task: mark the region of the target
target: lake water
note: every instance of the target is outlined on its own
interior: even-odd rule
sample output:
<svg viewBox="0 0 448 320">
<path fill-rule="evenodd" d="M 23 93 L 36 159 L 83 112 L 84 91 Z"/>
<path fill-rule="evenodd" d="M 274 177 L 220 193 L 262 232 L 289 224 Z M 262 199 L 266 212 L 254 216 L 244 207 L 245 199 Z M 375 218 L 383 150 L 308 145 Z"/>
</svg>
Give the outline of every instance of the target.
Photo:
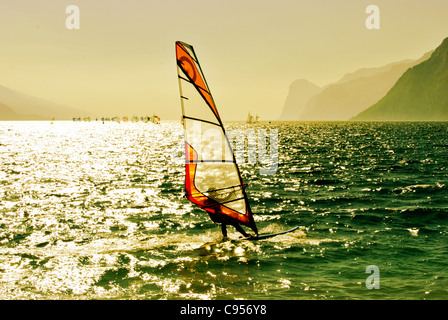
<svg viewBox="0 0 448 320">
<path fill-rule="evenodd" d="M 176 151 L 182 146 L 182 127 L 178 122 L 146 123 L 83 122 L 57 121 L 53 123 L 43 122 L 0 122 L 0 299 L 448 299 L 448 122 L 286 122 L 261 123 L 250 127 L 244 123 L 226 123 L 226 127 L 238 133 L 263 129 L 278 133 L 278 152 L 275 172 L 264 176 L 261 172 L 262 164 L 243 160 L 240 167 L 260 233 L 280 231 L 298 225 L 299 231 L 261 241 L 238 241 L 238 234 L 229 228 L 231 241 L 221 242 L 220 228 L 211 221 L 206 213 L 192 205 L 184 197 L 184 167 Z M 219 242 L 204 248 L 205 243 L 214 241 Z"/>
</svg>

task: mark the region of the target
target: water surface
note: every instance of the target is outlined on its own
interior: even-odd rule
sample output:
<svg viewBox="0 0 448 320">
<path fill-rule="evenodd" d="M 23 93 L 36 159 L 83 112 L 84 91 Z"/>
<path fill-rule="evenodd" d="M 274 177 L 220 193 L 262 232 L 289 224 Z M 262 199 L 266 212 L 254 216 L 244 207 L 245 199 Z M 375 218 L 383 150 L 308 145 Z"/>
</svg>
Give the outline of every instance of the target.
<svg viewBox="0 0 448 320">
<path fill-rule="evenodd" d="M 259 124 L 249 129 L 278 129 L 278 167 L 274 175 L 260 175 L 261 164 L 244 162 L 240 166 L 260 232 L 276 232 L 299 224 L 299 231 L 262 241 L 237 241 L 239 234 L 231 233 L 232 240 L 202 248 L 205 243 L 221 240 L 219 227 L 210 221 L 207 214 L 190 204 L 183 196 L 184 168 L 177 155 L 182 129 L 178 122 L 151 123 L 43 122 L 0 122 L 0 298 L 6 299 L 448 299 L 448 124 L 443 122 L 310 122 Z M 368 289 L 366 267 L 376 265 L 379 271 L 379 289 Z M 249 128 L 245 123 L 226 123 L 229 129 L 242 132 Z"/>
</svg>

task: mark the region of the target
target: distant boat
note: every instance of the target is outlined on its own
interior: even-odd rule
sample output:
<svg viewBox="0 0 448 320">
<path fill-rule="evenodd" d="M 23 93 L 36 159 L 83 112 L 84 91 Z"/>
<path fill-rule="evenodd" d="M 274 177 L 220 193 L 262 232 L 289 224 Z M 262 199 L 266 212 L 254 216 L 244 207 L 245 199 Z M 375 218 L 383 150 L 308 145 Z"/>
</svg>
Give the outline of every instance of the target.
<svg viewBox="0 0 448 320">
<path fill-rule="evenodd" d="M 248 114 L 248 116 L 246 122 L 250 124 L 255 123 L 256 123 L 259 121 L 259 117 L 257 114 L 255 117 L 251 115 L 250 111 Z"/>
<path fill-rule="evenodd" d="M 253 123 L 253 117 L 250 113 L 249 111 L 248 116 L 246 122 L 249 123 Z"/>
<path fill-rule="evenodd" d="M 160 117 L 156 116 L 158 115 L 153 114 L 152 121 L 152 123 L 159 124 L 160 124 Z"/>
</svg>

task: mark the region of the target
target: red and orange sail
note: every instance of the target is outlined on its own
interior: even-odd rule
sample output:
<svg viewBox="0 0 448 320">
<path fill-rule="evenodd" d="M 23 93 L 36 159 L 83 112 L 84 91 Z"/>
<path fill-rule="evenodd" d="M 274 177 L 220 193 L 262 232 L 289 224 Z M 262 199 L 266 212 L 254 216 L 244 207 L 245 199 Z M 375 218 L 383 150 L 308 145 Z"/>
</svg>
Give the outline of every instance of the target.
<svg viewBox="0 0 448 320">
<path fill-rule="evenodd" d="M 219 114 L 196 55 L 192 46 L 179 41 L 176 44 L 176 54 L 178 75 L 185 136 L 185 161 L 186 167 L 185 186 L 186 196 L 190 201 L 211 214 L 223 215 L 229 219 L 249 227 L 257 233 L 257 230 L 234 154 L 227 137 Z"/>
</svg>

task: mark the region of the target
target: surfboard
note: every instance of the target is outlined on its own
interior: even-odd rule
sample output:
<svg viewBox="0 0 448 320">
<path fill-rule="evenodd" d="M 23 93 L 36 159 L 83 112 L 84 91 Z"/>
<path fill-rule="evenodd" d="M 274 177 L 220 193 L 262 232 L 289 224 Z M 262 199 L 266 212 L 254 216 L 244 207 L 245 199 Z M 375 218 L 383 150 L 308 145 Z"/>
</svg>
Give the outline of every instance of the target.
<svg viewBox="0 0 448 320">
<path fill-rule="evenodd" d="M 274 233 L 267 234 L 263 234 L 256 236 L 236 239 L 226 238 L 219 241 L 215 241 L 206 243 L 195 249 L 201 256 L 208 256 L 217 254 L 221 254 L 223 253 L 222 249 L 226 247 L 226 243 L 232 243 L 236 245 L 241 241 L 247 241 L 247 240 L 251 241 L 262 240 L 289 233 L 298 230 L 299 226 L 293 228 L 285 231 Z"/>
<path fill-rule="evenodd" d="M 285 231 L 275 233 L 267 234 L 263 234 L 253 237 L 242 238 L 244 239 L 242 240 L 261 240 L 273 237 L 280 235 L 289 233 L 294 231 L 298 229 L 300 227 L 298 226 L 297 226 L 293 228 Z"/>
</svg>

